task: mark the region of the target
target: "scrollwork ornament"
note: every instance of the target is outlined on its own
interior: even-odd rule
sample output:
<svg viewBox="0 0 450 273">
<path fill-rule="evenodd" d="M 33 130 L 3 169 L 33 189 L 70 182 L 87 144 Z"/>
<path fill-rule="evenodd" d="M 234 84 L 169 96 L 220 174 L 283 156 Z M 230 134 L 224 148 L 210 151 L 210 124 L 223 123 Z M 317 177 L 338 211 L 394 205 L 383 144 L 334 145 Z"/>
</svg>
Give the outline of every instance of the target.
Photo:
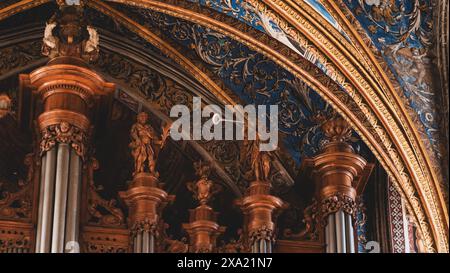
<svg viewBox="0 0 450 273">
<path fill-rule="evenodd" d="M 301 240 L 309 240 L 314 241 L 319 238 L 319 230 L 317 225 L 318 215 L 319 209 L 317 200 L 313 199 L 312 203 L 304 209 L 303 214 L 304 218 L 302 221 L 305 225 L 304 229 L 297 233 L 294 233 L 292 229 L 288 228 L 283 230 L 283 236 L 288 239 Z"/>
<path fill-rule="evenodd" d="M 131 236 L 133 237 L 143 232 L 146 232 L 152 235 L 157 236 L 158 236 L 157 227 L 157 223 L 154 221 L 147 218 L 144 219 L 139 221 L 136 221 L 133 225 L 131 229 Z"/>
<path fill-rule="evenodd" d="M 69 144 L 84 161 L 86 155 L 89 137 L 89 134 L 83 130 L 67 122 L 63 121 L 63 122 L 45 127 L 41 132 L 40 153 L 41 155 L 50 150 L 58 143 L 62 143 Z"/>
<path fill-rule="evenodd" d="M 7 191 L 3 192 L 0 196 L 0 217 L 10 218 L 19 219 L 17 218 L 27 219 L 31 219 L 32 209 L 32 200 L 33 180 L 35 173 L 35 169 L 37 162 L 35 161 L 35 157 L 33 153 L 25 155 L 24 163 L 28 169 L 27 175 L 26 179 L 18 181 L 18 185 L 19 189 L 17 192 L 11 192 Z M 0 191 L 1 189 L 2 183 L 0 183 Z"/>
<path fill-rule="evenodd" d="M 117 201 L 114 199 L 107 200 L 101 197 L 98 191 L 104 189 L 100 186 L 96 186 L 94 180 L 94 173 L 99 167 L 98 160 L 92 157 L 87 165 L 87 173 L 89 186 L 88 191 L 88 204 L 87 208 L 89 215 L 99 220 L 97 221 L 89 220 L 89 223 L 93 224 L 97 224 L 107 226 L 121 226 L 125 222 L 125 218 L 123 213 L 121 209 L 117 207 Z M 107 213 L 103 213 L 100 211 L 106 211 Z"/>
<path fill-rule="evenodd" d="M 249 240 L 252 245 L 255 241 L 264 240 L 274 242 L 275 240 L 275 238 L 273 230 L 265 225 L 264 225 L 259 228 L 250 232 L 249 236 L 250 240 Z"/>
<path fill-rule="evenodd" d="M 320 203 L 320 210 L 319 212 L 321 216 L 323 226 L 326 226 L 327 216 L 332 213 L 334 213 L 341 210 L 348 214 L 352 216 L 355 221 L 356 219 L 356 213 L 358 209 L 357 204 L 354 199 L 342 193 L 338 193 L 322 200 Z"/>
</svg>

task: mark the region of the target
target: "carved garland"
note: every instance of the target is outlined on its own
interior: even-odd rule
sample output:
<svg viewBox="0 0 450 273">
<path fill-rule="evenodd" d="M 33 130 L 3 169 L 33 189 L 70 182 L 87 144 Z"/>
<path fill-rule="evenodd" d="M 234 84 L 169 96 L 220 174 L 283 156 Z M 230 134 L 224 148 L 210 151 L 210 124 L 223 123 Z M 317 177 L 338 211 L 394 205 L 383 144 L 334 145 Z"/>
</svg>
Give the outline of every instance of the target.
<svg viewBox="0 0 450 273">
<path fill-rule="evenodd" d="M 58 143 L 62 143 L 69 144 L 84 161 L 87 151 L 87 146 L 89 142 L 89 135 L 83 130 L 73 125 L 66 122 L 60 122 L 59 124 L 51 125 L 42 130 L 41 133 L 42 136 L 40 144 L 40 154 L 42 155 L 46 152 L 50 150 Z"/>
<path fill-rule="evenodd" d="M 322 200 L 320 203 L 320 212 L 321 218 L 323 222 L 322 224 L 326 223 L 327 216 L 340 210 L 341 210 L 348 214 L 352 216 L 355 221 L 356 219 L 356 215 L 358 207 L 355 201 L 350 197 L 341 193 L 339 193 Z"/>
<path fill-rule="evenodd" d="M 143 219 L 145 220 L 136 221 L 133 225 L 130 230 L 131 236 L 131 238 L 134 238 L 138 233 L 147 232 L 152 235 L 153 235 L 157 236 L 158 232 L 157 229 L 159 224 L 152 220 L 150 220 L 147 218 Z"/>
<path fill-rule="evenodd" d="M 257 229 L 250 232 L 249 237 L 250 244 L 252 244 L 257 241 L 262 239 L 267 241 L 271 241 L 274 242 L 275 240 L 275 238 L 274 231 L 270 228 L 264 225 L 263 226 Z"/>
</svg>

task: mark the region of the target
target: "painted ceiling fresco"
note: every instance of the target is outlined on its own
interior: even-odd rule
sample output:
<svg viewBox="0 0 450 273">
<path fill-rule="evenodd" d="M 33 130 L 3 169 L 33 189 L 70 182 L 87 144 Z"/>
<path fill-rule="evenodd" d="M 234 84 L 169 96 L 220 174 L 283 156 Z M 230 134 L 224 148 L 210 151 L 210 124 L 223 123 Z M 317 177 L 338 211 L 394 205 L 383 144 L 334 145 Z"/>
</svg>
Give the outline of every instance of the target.
<svg viewBox="0 0 450 273">
<path fill-rule="evenodd" d="M 271 17 L 255 8 L 250 2 L 235 0 L 186 0 L 207 7 L 235 18 L 244 23 L 251 26 L 260 31 L 272 37 L 290 48 L 320 68 L 324 73 L 333 78 L 335 77 L 334 72 L 328 71 L 327 72 L 326 65 L 319 60 L 316 55 L 308 48 L 300 43 L 278 25 Z M 339 25 L 336 21 L 320 2 L 316 0 L 304 0 L 320 14 L 345 37 L 347 36 L 341 29 Z"/>
<path fill-rule="evenodd" d="M 431 84 L 431 60 L 429 52 L 431 46 L 432 24 L 432 6 L 429 0 L 344 0 L 345 3 L 365 30 L 372 41 L 382 55 L 402 87 L 407 103 L 415 112 L 426 133 L 438 159 L 441 157 L 441 149 L 439 141 L 439 113 L 437 112 L 436 97 Z M 256 9 L 248 2 L 235 0 L 187 0 L 213 9 L 233 17 L 275 38 L 306 58 L 311 58 L 307 48 L 302 47 L 267 16 Z M 320 0 L 302 0 L 311 6 L 342 34 L 347 39 L 346 34 Z M 326 73 L 325 66 L 314 59 L 309 59 Z"/>
<path fill-rule="evenodd" d="M 346 4 L 352 11 L 388 64 L 390 68 L 403 88 L 404 94 L 412 108 L 416 111 L 421 122 L 424 126 L 427 134 L 437 156 L 442 157 L 439 145 L 439 119 L 438 106 L 436 102 L 436 93 L 432 86 L 431 52 L 433 31 L 433 9 L 430 0 L 345 0 Z"/>
<path fill-rule="evenodd" d="M 199 25 L 156 12 L 145 9 L 115 5 L 115 7 L 136 20 L 141 24 L 152 29 L 158 29 L 170 39 L 185 48 L 185 51 L 195 55 L 191 58 L 200 58 L 207 68 L 222 80 L 227 88 L 235 92 L 243 103 L 261 105 L 279 105 L 279 131 L 284 135 L 283 139 L 284 145 L 299 165 L 302 157 L 315 155 L 326 141 L 320 127 L 325 120 L 337 115 L 329 105 L 314 91 L 303 82 L 259 53 L 253 51 L 246 46 L 228 37 Z M 358 151 L 369 152 L 355 132 L 353 140 L 354 148 Z"/>
<path fill-rule="evenodd" d="M 320 127 L 325 120 L 337 115 L 331 107 L 314 91 L 302 81 L 261 54 L 251 50 L 246 46 L 226 36 L 195 24 L 160 13 L 113 3 L 115 7 L 151 29 L 160 29 L 164 39 L 173 41 L 181 46 L 191 59 L 199 59 L 228 89 L 236 94 L 242 104 L 270 105 L 275 104 L 279 106 L 279 129 L 281 134 L 280 139 L 284 151 L 288 152 L 298 167 L 302 158 L 314 156 L 326 141 Z M 115 22 L 109 17 L 95 10 L 88 8 L 87 12 L 88 20 L 96 27 L 103 29 L 108 29 L 112 32 L 143 45 L 148 51 L 160 55 L 164 55 L 161 51 L 126 28 Z M 53 2 L 14 16 L 23 19 L 23 24 L 40 21 L 42 25 L 52 15 Z M 139 82 L 139 90 L 146 97 L 151 98 L 157 94 L 151 92 L 156 86 L 151 79 L 144 82 Z M 369 150 L 356 133 L 352 139 L 355 150 L 364 154 L 370 154 Z M 120 65 L 108 69 L 109 74 L 120 73 Z M 7 18 L 0 24 L 6 28 L 13 26 Z"/>
<path fill-rule="evenodd" d="M 262 55 L 226 36 L 195 24 L 166 15 L 148 10 L 113 3 L 115 7 L 151 29 L 160 29 L 162 33 L 166 35 L 165 39 L 169 39 L 183 47 L 190 57 L 198 59 L 223 82 L 225 86 L 239 97 L 241 103 L 246 104 L 268 105 L 275 104 L 279 106 L 279 128 L 283 145 L 299 166 L 301 158 L 313 156 L 319 151 L 325 140 L 320 127 L 323 122 L 333 116 L 337 115 L 329 105 L 314 91 L 302 81 L 296 78 L 290 73 Z M 92 9 L 87 9 L 87 16 L 94 26 L 108 29 L 140 44 L 145 46 L 149 52 L 153 52 L 159 55 L 164 55 L 159 50 L 132 32 L 116 23 L 108 17 Z M 369 154 L 369 150 L 354 132 L 353 145 L 358 152 Z M 139 86 L 150 90 L 140 90 L 144 94 L 150 94 L 153 87 L 152 82 L 148 82 Z M 23 18 L 25 23 L 34 13 L 31 9 L 28 13 L 16 15 Z M 6 20 L 1 23 L 6 26 L 10 21 Z M 53 6 L 50 2 L 46 10 Z"/>
<path fill-rule="evenodd" d="M 320 120 L 334 113 L 330 107 L 314 92 L 302 82 L 261 55 L 223 35 L 190 23 L 143 9 L 134 8 L 121 4 L 113 4 L 116 8 L 120 9 L 132 17 L 140 18 L 141 23 L 152 28 L 161 28 L 168 37 L 197 55 L 218 77 L 246 103 L 268 104 L 275 103 L 281 106 L 281 123 L 280 130 L 287 136 L 282 140 L 288 145 L 296 161 L 300 162 L 301 154 L 310 156 L 317 152 L 322 136 L 314 131 L 320 126 Z M 439 158 L 438 116 L 434 101 L 434 93 L 432 89 L 428 66 L 430 61 L 428 55 L 432 25 L 431 21 L 432 15 L 429 1 L 416 0 L 408 1 L 346 0 L 345 2 L 353 12 L 384 57 L 404 89 L 404 94 L 411 106 L 417 113 Z M 226 14 L 275 38 L 315 64 L 327 74 L 325 66 L 315 59 L 312 60 L 307 48 L 302 47 L 267 16 L 257 10 L 248 1 L 226 0 L 186 0 Z M 325 19 L 345 36 L 338 23 L 319 0 L 303 0 L 322 15 Z M 126 36 L 139 40 L 134 34 L 128 32 Z M 152 51 L 158 52 L 157 48 L 147 45 Z"/>
</svg>

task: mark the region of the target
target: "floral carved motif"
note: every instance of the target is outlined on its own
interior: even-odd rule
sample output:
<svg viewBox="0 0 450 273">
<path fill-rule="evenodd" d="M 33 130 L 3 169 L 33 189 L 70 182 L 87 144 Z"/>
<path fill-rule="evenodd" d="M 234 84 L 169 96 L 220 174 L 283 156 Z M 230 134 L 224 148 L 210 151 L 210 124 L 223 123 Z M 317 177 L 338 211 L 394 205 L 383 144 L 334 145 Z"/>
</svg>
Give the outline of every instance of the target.
<svg viewBox="0 0 450 273">
<path fill-rule="evenodd" d="M 264 240 L 269 241 L 273 241 L 275 240 L 274 233 L 272 229 L 264 225 L 256 230 L 254 230 L 249 233 L 250 242 L 252 245 L 255 241 Z"/>
<path fill-rule="evenodd" d="M 133 237 L 137 234 L 144 232 L 148 232 L 148 233 L 153 235 L 157 235 L 158 222 L 145 218 L 145 219 L 138 221 L 135 222 L 131 228 L 131 237 Z"/>
<path fill-rule="evenodd" d="M 117 207 L 117 203 L 115 199 L 107 200 L 101 197 L 98 192 L 102 189 L 102 187 L 96 186 L 94 182 L 94 171 L 99 168 L 98 162 L 95 158 L 91 158 L 91 160 L 88 164 L 87 169 L 87 174 L 89 186 L 88 193 L 88 212 L 91 217 L 89 220 L 89 224 L 97 224 L 103 226 L 122 226 L 125 222 L 125 218 L 123 213 L 121 209 Z M 100 212 L 102 211 L 106 211 L 108 213 Z"/>
<path fill-rule="evenodd" d="M 339 193 L 322 200 L 320 204 L 320 210 L 321 218 L 323 219 L 330 214 L 338 211 L 341 210 L 350 215 L 354 218 L 356 217 L 356 213 L 358 208 L 356 202 L 350 197 L 346 195 Z"/>
<path fill-rule="evenodd" d="M 25 180 L 19 180 L 18 184 L 19 190 L 15 192 L 6 191 L 1 194 L 0 205 L 0 217 L 10 218 L 19 219 L 17 218 L 26 219 L 31 219 L 32 207 L 32 195 L 33 183 L 32 183 L 35 172 L 35 166 L 34 155 L 35 154 L 31 153 L 27 155 L 26 154 L 24 162 L 28 169 L 27 176 Z M 0 190 L 2 184 L 0 182 Z"/>
<path fill-rule="evenodd" d="M 58 124 L 48 126 L 41 131 L 40 153 L 42 154 L 50 150 L 58 143 L 62 143 L 69 144 L 81 158 L 85 158 L 87 150 L 87 146 L 89 135 L 83 130 L 67 122 L 61 122 Z"/>
</svg>

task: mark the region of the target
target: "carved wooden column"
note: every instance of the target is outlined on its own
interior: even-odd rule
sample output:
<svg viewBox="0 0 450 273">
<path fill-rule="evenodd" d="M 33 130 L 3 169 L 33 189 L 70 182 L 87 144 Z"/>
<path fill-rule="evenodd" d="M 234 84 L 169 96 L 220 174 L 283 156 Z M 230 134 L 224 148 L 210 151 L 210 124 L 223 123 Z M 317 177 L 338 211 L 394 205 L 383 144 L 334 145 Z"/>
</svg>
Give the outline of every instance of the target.
<svg viewBox="0 0 450 273">
<path fill-rule="evenodd" d="M 194 193 L 194 197 L 200 204 L 196 209 L 189 210 L 190 216 L 190 223 L 183 224 L 183 227 L 189 235 L 189 251 L 195 253 L 208 253 L 213 252 L 216 248 L 216 238 L 225 231 L 225 227 L 220 226 L 217 222 L 217 214 L 208 204 L 216 192 L 220 191 L 220 187 L 212 182 L 208 177 L 211 170 L 210 165 L 199 162 L 193 163 L 196 170 L 196 174 L 200 177 L 197 182 L 188 184 L 188 188 Z"/>
<path fill-rule="evenodd" d="M 149 173 L 139 173 L 135 175 L 133 180 L 126 192 L 120 192 L 120 196 L 125 202 L 129 209 L 128 223 L 129 223 L 131 238 L 130 240 L 133 245 L 133 253 L 154 253 L 157 251 L 156 246 L 156 241 L 160 231 L 161 223 L 161 215 L 162 211 L 168 202 L 174 200 L 174 196 L 169 196 L 165 191 L 160 188 L 159 182 L 157 177 Z"/>
<path fill-rule="evenodd" d="M 175 199 L 174 196 L 168 195 L 162 188 L 162 183 L 158 180 L 159 175 L 155 168 L 156 166 L 156 149 L 160 149 L 163 147 L 168 134 L 167 128 L 163 130 L 163 134 L 160 139 L 156 135 L 154 129 L 147 124 L 149 117 L 147 113 L 142 112 L 137 115 L 137 122 L 132 126 L 130 134 L 132 141 L 129 146 L 132 150 L 135 168 L 133 175 L 133 180 L 126 192 L 119 192 L 120 196 L 125 202 L 129 209 L 128 223 L 131 236 L 130 241 L 132 245 L 132 249 L 134 253 L 152 253 L 157 252 L 157 241 L 163 225 L 161 218 L 162 211 L 167 204 Z"/>
<path fill-rule="evenodd" d="M 355 233 L 354 229 L 357 206 L 356 203 L 357 191 L 359 179 L 367 164 L 366 160 L 355 153 L 352 147 L 346 141 L 351 137 L 351 128 L 341 117 L 327 121 L 322 127 L 325 134 L 329 141 L 323 148 L 322 152 L 318 155 L 311 159 L 316 179 L 316 199 L 318 200 L 319 218 L 319 225 L 324 229 L 327 253 L 354 253 L 356 246 Z"/>
<path fill-rule="evenodd" d="M 270 153 L 265 151 L 260 151 L 260 141 L 258 135 L 254 141 L 249 141 L 247 137 L 244 140 L 241 157 L 245 159 L 244 164 L 247 170 L 245 174 L 246 179 L 253 180 L 247 189 L 244 197 L 236 202 L 243 212 L 244 216 L 243 238 L 246 243 L 244 244 L 248 251 L 255 253 L 272 253 L 273 245 L 275 238 L 275 219 L 280 210 L 284 209 L 288 206 L 280 199 L 271 194 L 271 186 L 270 177 L 272 157 Z"/>
<path fill-rule="evenodd" d="M 36 252 L 64 252 L 66 244 L 70 242 L 78 242 L 82 161 L 86 158 L 90 137 L 100 108 L 106 106 L 105 102 L 114 89 L 114 85 L 106 82 L 97 74 L 89 68 L 87 62 L 95 58 L 98 51 L 98 38 L 94 29 L 86 25 L 82 17 L 83 10 L 81 6 L 66 6 L 62 3 L 59 10 L 47 25 L 44 36 L 43 54 L 51 58 L 47 65 L 37 69 L 29 74 L 20 76 L 21 100 L 21 108 L 20 119 L 24 122 L 28 121 L 31 127 L 36 124 L 40 134 L 41 168 L 36 243 Z"/>
<path fill-rule="evenodd" d="M 274 238 L 275 224 L 274 219 L 277 212 L 285 207 L 285 205 L 282 200 L 270 194 L 271 186 L 269 181 L 252 181 L 243 198 L 237 202 L 243 211 L 246 237 L 252 253 L 272 253 Z"/>
</svg>

